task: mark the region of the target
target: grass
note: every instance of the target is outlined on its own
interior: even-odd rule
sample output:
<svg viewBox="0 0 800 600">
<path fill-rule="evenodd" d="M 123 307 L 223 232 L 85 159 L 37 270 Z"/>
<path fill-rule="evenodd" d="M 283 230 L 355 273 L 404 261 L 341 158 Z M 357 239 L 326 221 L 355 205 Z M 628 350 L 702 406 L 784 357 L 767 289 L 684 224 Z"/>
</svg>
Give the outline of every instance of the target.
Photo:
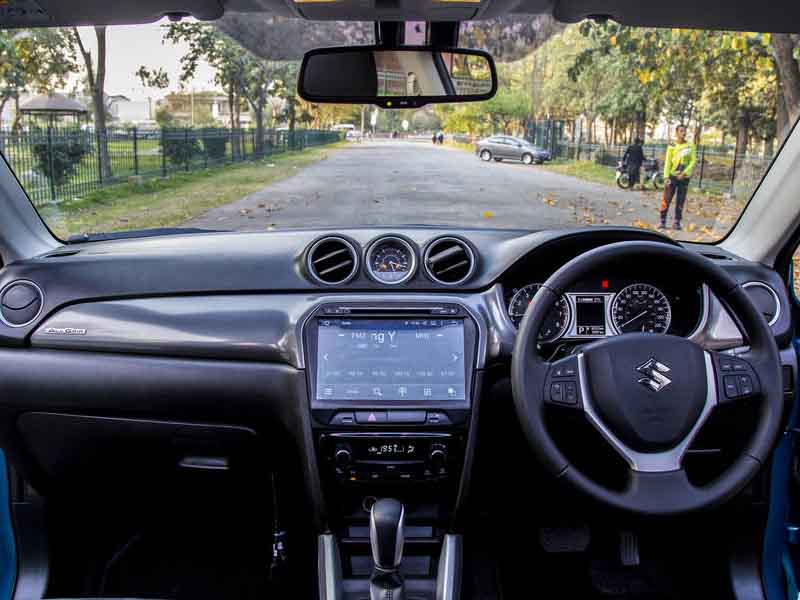
<svg viewBox="0 0 800 600">
<path fill-rule="evenodd" d="M 330 150 L 340 147 L 342 143 L 307 149 L 303 151 L 282 153 L 257 162 L 244 163 L 181 174 L 173 174 L 165 178 L 148 179 L 138 183 L 126 183 L 107 187 L 79 198 L 41 208 L 39 212 L 57 236 L 63 239 L 75 234 L 87 232 L 104 232 L 178 226 L 190 219 L 218 206 L 233 202 L 272 183 L 296 174 L 299 170 L 326 158 Z"/>
<path fill-rule="evenodd" d="M 609 185 L 616 185 L 615 176 L 615 170 L 607 166 L 600 165 L 592 161 L 579 161 L 559 159 L 539 166 L 539 168 L 593 182 Z"/>
</svg>

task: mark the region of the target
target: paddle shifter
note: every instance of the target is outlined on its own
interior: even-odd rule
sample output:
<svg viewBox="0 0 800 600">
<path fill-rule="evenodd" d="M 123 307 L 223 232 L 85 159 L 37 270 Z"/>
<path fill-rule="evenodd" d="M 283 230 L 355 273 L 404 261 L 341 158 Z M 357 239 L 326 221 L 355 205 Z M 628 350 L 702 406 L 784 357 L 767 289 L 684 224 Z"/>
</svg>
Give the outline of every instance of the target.
<svg viewBox="0 0 800 600">
<path fill-rule="evenodd" d="M 404 600 L 405 596 L 404 584 L 399 572 L 399 567 L 402 559 L 404 540 L 404 505 L 395 499 L 385 498 L 375 502 L 371 510 L 370 527 L 370 539 L 373 558 L 375 565 L 370 582 L 370 600 Z"/>
</svg>

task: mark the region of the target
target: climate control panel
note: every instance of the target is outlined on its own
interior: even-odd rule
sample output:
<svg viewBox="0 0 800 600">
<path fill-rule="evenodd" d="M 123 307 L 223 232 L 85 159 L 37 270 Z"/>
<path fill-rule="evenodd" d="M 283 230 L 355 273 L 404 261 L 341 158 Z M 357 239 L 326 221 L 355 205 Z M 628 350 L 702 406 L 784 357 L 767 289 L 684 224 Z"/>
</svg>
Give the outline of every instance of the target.
<svg viewBox="0 0 800 600">
<path fill-rule="evenodd" d="M 441 433 L 364 433 L 360 432 L 342 433 L 321 434 L 319 441 L 319 448 L 321 463 L 329 475 L 344 484 L 374 483 L 436 483 L 445 481 L 452 477 L 459 468 L 462 461 L 462 438 L 459 434 Z"/>
</svg>

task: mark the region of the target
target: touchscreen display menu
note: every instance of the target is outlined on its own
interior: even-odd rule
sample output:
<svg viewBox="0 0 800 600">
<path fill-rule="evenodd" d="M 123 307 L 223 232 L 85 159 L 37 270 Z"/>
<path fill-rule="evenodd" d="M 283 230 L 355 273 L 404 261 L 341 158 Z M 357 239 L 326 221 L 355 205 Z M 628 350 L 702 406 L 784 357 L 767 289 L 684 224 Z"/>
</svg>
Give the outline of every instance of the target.
<svg viewBox="0 0 800 600">
<path fill-rule="evenodd" d="M 465 401 L 465 356 L 464 325 L 461 319 L 337 319 L 318 320 L 317 380 L 315 397 L 320 400 L 408 401 L 406 400 Z"/>
</svg>

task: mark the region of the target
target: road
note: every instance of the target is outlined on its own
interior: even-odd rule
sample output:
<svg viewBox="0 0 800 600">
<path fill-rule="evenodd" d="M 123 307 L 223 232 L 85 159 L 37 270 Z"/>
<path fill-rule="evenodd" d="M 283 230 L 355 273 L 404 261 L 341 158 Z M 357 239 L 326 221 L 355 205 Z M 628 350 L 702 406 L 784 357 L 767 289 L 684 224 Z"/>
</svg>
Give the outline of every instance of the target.
<svg viewBox="0 0 800 600">
<path fill-rule="evenodd" d="M 369 225 L 432 224 L 536 229 L 591 224 L 652 226 L 656 224 L 660 193 L 631 192 L 546 171 L 538 167 L 511 163 L 482 162 L 474 154 L 453 148 L 415 142 L 393 141 L 375 141 L 357 144 L 331 151 L 327 158 L 304 169 L 294 176 L 271 185 L 230 204 L 216 208 L 188 222 L 184 226 L 243 231 L 261 231 L 272 228 Z"/>
</svg>

